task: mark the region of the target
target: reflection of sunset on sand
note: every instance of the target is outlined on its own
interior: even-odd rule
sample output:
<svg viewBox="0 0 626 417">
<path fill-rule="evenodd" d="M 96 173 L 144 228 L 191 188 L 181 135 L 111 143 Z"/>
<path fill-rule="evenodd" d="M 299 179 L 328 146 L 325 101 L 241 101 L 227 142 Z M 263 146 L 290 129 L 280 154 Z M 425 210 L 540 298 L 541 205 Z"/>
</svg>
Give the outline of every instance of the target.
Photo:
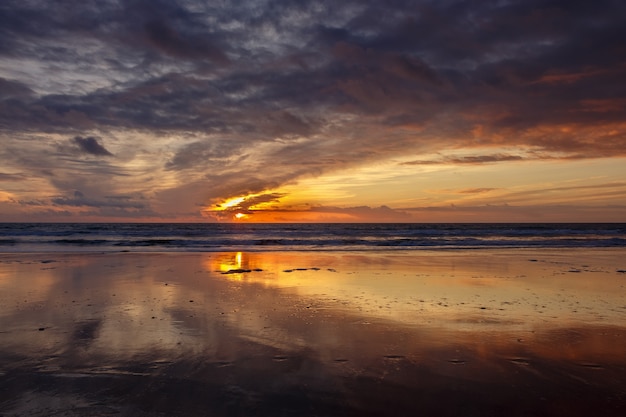
<svg viewBox="0 0 626 417">
<path fill-rule="evenodd" d="M 624 312 L 616 308 L 624 299 L 619 289 L 622 284 L 622 276 L 614 271 L 619 268 L 618 258 L 610 253 L 595 255 L 600 263 L 596 266 L 576 267 L 581 262 L 574 257 L 555 252 L 548 258 L 528 259 L 538 255 L 530 250 L 527 256 L 505 251 L 491 252 L 488 261 L 478 255 L 467 252 L 445 253 L 434 251 L 423 251 L 416 253 L 379 253 L 375 254 L 335 253 L 266 253 L 244 252 L 213 254 L 204 257 L 205 268 L 223 273 L 224 277 L 272 287 L 288 288 L 303 296 L 316 297 L 321 302 L 349 306 L 364 314 L 371 314 L 408 323 L 423 323 L 426 316 L 430 320 L 437 318 L 459 326 L 471 327 L 503 324 L 527 326 L 540 322 L 576 323 L 623 319 Z M 332 264 L 333 268 L 320 267 Z"/>
<path fill-rule="evenodd" d="M 116 407 L 148 407 L 137 398 L 159 395 L 155 385 L 202 379 L 195 391 L 215 386 L 224 395 L 234 389 L 250 390 L 263 404 L 279 391 L 295 399 L 307 383 L 311 394 L 302 404 L 318 404 L 331 391 L 339 402 L 330 401 L 335 414 L 355 413 L 363 407 L 382 412 L 381 393 L 392 387 L 416 394 L 427 388 L 425 378 L 440 397 L 454 388 L 456 395 L 472 395 L 483 411 L 494 408 L 487 396 L 494 387 L 522 386 L 514 389 L 500 388 L 500 399 L 516 410 L 542 410 L 543 404 L 534 389 L 544 389 L 543 397 L 588 407 L 602 401 L 613 401 L 616 416 L 625 409 L 617 394 L 625 388 L 619 377 L 626 366 L 626 302 L 624 275 L 618 272 L 621 250 L 597 250 L 571 254 L 503 251 L 398 252 L 293 252 L 271 253 L 237 252 L 200 254 L 2 255 L 0 267 L 0 315 L 3 324 L 0 339 L 1 374 L 17 377 L 26 388 L 36 375 L 55 387 L 57 395 L 87 395 L 67 383 L 87 375 L 105 387 L 115 381 L 135 384 L 136 397 L 113 393 L 107 388 L 106 401 Z M 198 415 L 203 394 L 197 392 L 187 403 L 189 415 Z M 405 412 L 415 406 L 434 407 L 431 400 L 400 401 Z M 449 412 L 461 410 L 463 400 L 447 402 Z M 15 400 L 4 406 L 37 411 Z M 31 276 L 37 287 L 20 285 L 25 275 Z M 241 410 L 251 412 L 255 407 L 242 399 Z M 518 404 L 518 388 L 531 397 Z M 41 405 L 40 415 L 55 410 L 52 405 Z M 277 385 L 255 385 L 257 380 L 274 380 Z M 596 387 L 581 397 L 580 392 L 590 386 Z M 560 391 L 566 385 L 572 394 Z"/>
</svg>

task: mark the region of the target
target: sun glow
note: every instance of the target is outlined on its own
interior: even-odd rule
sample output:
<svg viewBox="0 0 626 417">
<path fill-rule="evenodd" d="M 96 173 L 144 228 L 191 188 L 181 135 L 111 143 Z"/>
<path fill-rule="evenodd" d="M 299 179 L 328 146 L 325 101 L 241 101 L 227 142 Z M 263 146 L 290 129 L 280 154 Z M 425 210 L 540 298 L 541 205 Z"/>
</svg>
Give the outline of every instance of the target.
<svg viewBox="0 0 626 417">
<path fill-rule="evenodd" d="M 234 207 L 238 205 L 244 201 L 246 197 L 235 197 L 237 198 L 232 198 L 221 203 L 216 205 L 216 210 L 226 210 L 230 208 Z"/>
<path fill-rule="evenodd" d="M 242 196 L 234 197 L 218 202 L 214 201 L 212 205 L 203 211 L 206 215 L 211 216 L 221 221 L 241 221 L 250 220 L 256 212 L 262 212 L 269 209 L 274 209 L 280 195 L 268 192 L 264 193 L 249 194 Z"/>
</svg>

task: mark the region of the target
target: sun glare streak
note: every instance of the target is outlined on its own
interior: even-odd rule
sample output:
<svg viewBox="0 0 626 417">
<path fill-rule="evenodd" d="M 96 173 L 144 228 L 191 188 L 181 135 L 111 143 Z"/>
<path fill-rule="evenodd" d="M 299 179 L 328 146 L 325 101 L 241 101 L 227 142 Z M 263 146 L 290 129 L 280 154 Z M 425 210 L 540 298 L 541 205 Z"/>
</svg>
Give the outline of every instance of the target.
<svg viewBox="0 0 626 417">
<path fill-rule="evenodd" d="M 242 221 L 251 220 L 257 212 L 272 211 L 278 207 L 277 204 L 285 194 L 268 191 L 263 193 L 258 193 L 229 198 L 218 202 L 214 201 L 211 205 L 203 210 L 204 215 L 210 216 L 220 221 Z"/>
<path fill-rule="evenodd" d="M 244 201 L 246 197 L 244 196 L 245 197 L 240 197 L 232 198 L 227 200 L 222 203 L 218 204 L 215 205 L 215 209 L 219 211 L 228 209 L 234 207 L 238 205 Z"/>
</svg>

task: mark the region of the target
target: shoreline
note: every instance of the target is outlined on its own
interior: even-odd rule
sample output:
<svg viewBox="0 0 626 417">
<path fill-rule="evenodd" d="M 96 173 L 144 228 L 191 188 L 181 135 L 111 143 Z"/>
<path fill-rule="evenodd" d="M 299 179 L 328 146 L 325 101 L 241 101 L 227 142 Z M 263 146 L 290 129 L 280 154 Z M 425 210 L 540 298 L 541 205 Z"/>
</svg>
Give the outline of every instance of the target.
<svg viewBox="0 0 626 417">
<path fill-rule="evenodd" d="M 482 414 L 581 416 L 593 412 L 612 417 L 625 414 L 626 332 L 626 279 L 623 249 L 609 248 L 560 251 L 506 249 L 482 251 L 222 252 L 0 254 L 0 364 L 0 413 L 4 416 L 55 414 L 78 415 L 394 415 L 422 413 L 439 415 Z"/>
<path fill-rule="evenodd" d="M 158 247 L 153 250 L 139 249 L 113 249 L 107 250 L 99 249 L 83 249 L 79 247 L 74 247 L 70 249 L 46 250 L 35 250 L 31 249 L 9 250 L 5 247 L 0 249 L 0 256 L 17 255 L 40 255 L 49 254 L 76 255 L 134 254 L 213 254 L 238 252 L 257 253 L 318 253 L 322 252 L 337 253 L 366 253 L 370 254 L 381 253 L 415 253 L 476 252 L 490 251 L 501 252 L 538 252 L 543 253 L 548 252 L 561 253 L 565 251 L 607 251 L 624 252 L 626 248 L 622 246 L 601 246 L 597 247 L 564 245 L 560 246 L 530 246 L 526 245 L 512 246 L 380 246 L 351 248 L 344 245 L 333 247 L 280 247 L 268 248 L 261 245 L 257 246 L 244 246 L 238 247 L 234 246 L 226 248 L 219 247 L 211 248 L 188 247 L 168 248 Z"/>
</svg>

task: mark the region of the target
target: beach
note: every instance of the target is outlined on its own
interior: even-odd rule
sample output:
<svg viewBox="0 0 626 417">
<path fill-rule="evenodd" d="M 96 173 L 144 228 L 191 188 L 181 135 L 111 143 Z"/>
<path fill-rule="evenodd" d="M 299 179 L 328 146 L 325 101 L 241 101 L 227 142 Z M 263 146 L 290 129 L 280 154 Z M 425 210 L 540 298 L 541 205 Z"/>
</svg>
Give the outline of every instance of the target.
<svg viewBox="0 0 626 417">
<path fill-rule="evenodd" d="M 567 250 L 501 249 L 434 251 L 323 252 L 103 253 L 1 254 L 0 261 L 0 415 L 4 416 L 95 415 L 162 416 L 330 415 L 337 416 L 433 415 L 442 416 L 552 416 L 626 416 L 626 267 L 623 248 Z"/>
</svg>

